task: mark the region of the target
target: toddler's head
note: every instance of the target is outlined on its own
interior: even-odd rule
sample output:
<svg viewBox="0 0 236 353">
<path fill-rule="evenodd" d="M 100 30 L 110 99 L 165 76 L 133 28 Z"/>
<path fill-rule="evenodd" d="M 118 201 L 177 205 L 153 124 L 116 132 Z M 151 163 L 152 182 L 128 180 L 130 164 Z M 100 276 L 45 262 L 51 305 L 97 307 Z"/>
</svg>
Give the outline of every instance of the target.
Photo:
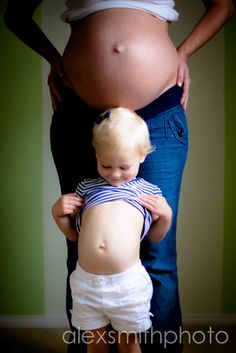
<svg viewBox="0 0 236 353">
<path fill-rule="evenodd" d="M 145 159 L 148 153 L 152 152 L 154 150 L 150 141 L 148 129 L 145 121 L 134 112 L 125 108 L 114 108 L 107 111 L 99 117 L 93 128 L 93 138 L 92 143 L 95 149 L 97 160 L 97 166 L 99 174 L 111 184 L 114 185 L 120 185 L 133 179 L 138 175 L 139 166 Z"/>
</svg>

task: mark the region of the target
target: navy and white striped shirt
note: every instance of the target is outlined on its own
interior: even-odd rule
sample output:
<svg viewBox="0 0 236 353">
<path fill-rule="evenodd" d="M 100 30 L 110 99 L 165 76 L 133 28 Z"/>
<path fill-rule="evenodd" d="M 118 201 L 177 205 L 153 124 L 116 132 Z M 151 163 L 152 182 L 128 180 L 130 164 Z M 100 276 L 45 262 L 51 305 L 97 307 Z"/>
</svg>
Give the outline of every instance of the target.
<svg viewBox="0 0 236 353">
<path fill-rule="evenodd" d="M 118 186 L 113 186 L 104 179 L 100 177 L 94 179 L 85 179 L 78 184 L 76 190 L 76 194 L 80 197 L 84 199 L 84 203 L 81 209 L 81 214 L 77 219 L 77 228 L 79 232 L 80 226 L 80 219 L 83 211 L 90 207 L 97 205 L 101 203 L 113 201 L 118 200 L 122 200 L 130 204 L 135 207 L 141 212 L 144 217 L 144 223 L 141 240 L 147 233 L 152 223 L 152 218 L 151 214 L 142 204 L 139 198 L 140 194 L 157 195 L 162 195 L 160 188 L 155 185 L 148 182 L 141 178 L 137 178 L 133 180 Z"/>
</svg>

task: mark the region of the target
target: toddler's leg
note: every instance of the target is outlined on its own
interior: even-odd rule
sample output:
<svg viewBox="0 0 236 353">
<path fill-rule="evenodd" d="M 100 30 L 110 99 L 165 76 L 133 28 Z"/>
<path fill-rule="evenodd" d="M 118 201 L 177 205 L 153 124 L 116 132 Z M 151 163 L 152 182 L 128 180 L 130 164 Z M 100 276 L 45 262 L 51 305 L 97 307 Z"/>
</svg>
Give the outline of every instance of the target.
<svg viewBox="0 0 236 353">
<path fill-rule="evenodd" d="M 117 333 L 117 340 L 118 352 L 121 353 L 141 353 L 140 345 L 139 344 L 137 335 L 134 333 L 130 333 L 130 334 L 123 332 L 125 333 Z"/>
<path fill-rule="evenodd" d="M 91 330 L 87 331 L 86 337 L 87 343 L 87 353 L 108 353 L 109 351 L 109 339 L 108 341 L 109 336 L 108 331 L 109 333 L 109 326 L 104 326 L 104 327 L 96 329 L 97 330 Z"/>
</svg>

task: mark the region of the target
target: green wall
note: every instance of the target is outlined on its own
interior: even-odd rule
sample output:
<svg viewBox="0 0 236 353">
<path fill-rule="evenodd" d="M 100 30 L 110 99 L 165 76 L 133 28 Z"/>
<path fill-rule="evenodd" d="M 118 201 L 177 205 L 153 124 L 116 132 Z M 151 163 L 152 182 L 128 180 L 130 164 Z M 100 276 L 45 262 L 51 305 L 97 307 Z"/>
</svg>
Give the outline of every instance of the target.
<svg viewBox="0 0 236 353">
<path fill-rule="evenodd" d="M 236 139 L 235 135 L 236 131 L 236 72 L 235 68 L 236 60 L 236 16 L 234 16 L 225 28 L 225 185 L 224 220 L 224 260 L 223 293 L 223 312 L 236 313 Z"/>
<path fill-rule="evenodd" d="M 42 123 L 42 94 L 41 90 L 42 70 L 40 57 L 22 43 L 9 31 L 4 27 L 2 16 L 6 4 L 6 0 L 0 2 L 0 57 L 1 69 L 0 90 L 1 94 L 0 103 L 0 175 L 1 179 L 0 188 L 0 266 L 1 270 L 0 315 L 45 315 L 44 294 L 44 270 L 42 197 L 43 193 L 42 180 Z M 225 28 L 225 165 L 224 240 L 223 293 L 223 303 L 222 307 L 224 313 L 236 313 L 236 283 L 235 279 L 236 269 L 236 218 L 235 214 L 236 208 L 236 141 L 235 137 L 236 125 L 236 102 L 235 98 L 236 90 L 236 77 L 235 72 L 236 52 L 235 48 L 236 30 L 236 21 L 235 16 Z M 38 11 L 36 20 L 40 21 L 40 15 Z"/>
<path fill-rule="evenodd" d="M 4 27 L 3 14 L 7 0 L 0 2 L 0 38 L 0 55 L 1 69 L 0 90 L 1 94 L 0 113 L 0 174 L 1 178 L 0 191 L 0 258 L 1 278 L 0 311 L 1 315 L 12 315 L 44 314 L 43 263 L 42 211 L 42 113 L 41 104 L 42 100 L 41 87 L 41 59 L 17 39 Z M 37 20 L 41 19 L 37 13 Z"/>
</svg>

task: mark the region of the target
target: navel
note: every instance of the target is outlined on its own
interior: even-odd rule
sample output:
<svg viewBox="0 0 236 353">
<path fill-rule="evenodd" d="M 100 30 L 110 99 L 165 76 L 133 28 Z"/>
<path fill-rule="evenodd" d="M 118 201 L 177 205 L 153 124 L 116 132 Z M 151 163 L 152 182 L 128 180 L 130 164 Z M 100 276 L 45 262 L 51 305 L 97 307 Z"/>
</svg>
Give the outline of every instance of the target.
<svg viewBox="0 0 236 353">
<path fill-rule="evenodd" d="M 101 250 L 105 250 L 106 248 L 106 244 L 103 242 L 99 244 L 99 249 Z"/>
<path fill-rule="evenodd" d="M 117 54 L 123 53 L 124 52 L 126 48 L 125 49 L 125 45 L 117 43 L 116 42 L 113 48 L 113 52 Z"/>
</svg>

